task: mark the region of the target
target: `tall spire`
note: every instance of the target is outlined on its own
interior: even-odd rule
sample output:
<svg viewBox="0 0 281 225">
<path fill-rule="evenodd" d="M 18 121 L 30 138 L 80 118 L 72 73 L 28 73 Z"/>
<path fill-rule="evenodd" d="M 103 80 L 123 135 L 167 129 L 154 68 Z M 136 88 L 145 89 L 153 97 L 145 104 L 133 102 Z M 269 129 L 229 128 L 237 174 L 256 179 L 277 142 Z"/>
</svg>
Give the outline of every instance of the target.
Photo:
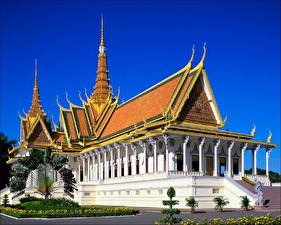
<svg viewBox="0 0 281 225">
<path fill-rule="evenodd" d="M 30 108 L 29 115 L 30 117 L 34 117 L 38 115 L 45 116 L 45 114 L 42 108 L 42 107 L 39 94 L 38 77 L 38 66 L 37 59 L 35 59 L 34 77 L 34 81 L 33 96 L 32 103 Z"/>
<path fill-rule="evenodd" d="M 98 108 L 108 101 L 108 98 L 111 94 L 111 88 L 109 84 L 107 58 L 105 51 L 106 50 L 105 46 L 104 37 L 104 23 L 103 16 L 101 16 L 101 36 L 99 50 L 97 71 L 96 82 L 94 86 L 94 90 L 92 95 L 90 98 L 91 102 L 97 104 Z"/>
</svg>

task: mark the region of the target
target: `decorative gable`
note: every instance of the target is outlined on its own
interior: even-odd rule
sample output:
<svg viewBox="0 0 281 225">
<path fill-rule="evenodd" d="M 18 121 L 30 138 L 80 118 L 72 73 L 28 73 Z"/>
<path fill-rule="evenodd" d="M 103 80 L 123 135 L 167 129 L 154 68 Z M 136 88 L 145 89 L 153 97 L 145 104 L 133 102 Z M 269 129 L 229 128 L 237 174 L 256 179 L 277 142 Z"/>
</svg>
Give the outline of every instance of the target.
<svg viewBox="0 0 281 225">
<path fill-rule="evenodd" d="M 50 141 L 50 137 L 47 130 L 44 129 L 47 129 L 43 127 L 41 122 L 39 119 L 38 121 L 35 125 L 31 132 L 28 136 L 28 141 L 31 143 L 49 143 Z"/>
<path fill-rule="evenodd" d="M 208 125 L 217 125 L 217 122 L 213 111 L 210 105 L 210 103 L 207 97 L 206 91 L 205 91 L 203 86 L 201 80 L 198 78 L 191 92 L 189 97 L 184 106 L 182 110 L 178 120 L 180 121 L 189 122 Z"/>
</svg>

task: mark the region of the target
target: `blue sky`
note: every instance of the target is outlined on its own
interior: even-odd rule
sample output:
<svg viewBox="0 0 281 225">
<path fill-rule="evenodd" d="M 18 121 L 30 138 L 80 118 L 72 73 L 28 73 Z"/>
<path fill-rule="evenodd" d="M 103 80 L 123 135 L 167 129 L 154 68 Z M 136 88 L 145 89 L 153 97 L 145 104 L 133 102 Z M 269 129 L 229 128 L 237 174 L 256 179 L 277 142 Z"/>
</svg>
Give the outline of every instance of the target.
<svg viewBox="0 0 281 225">
<path fill-rule="evenodd" d="M 34 58 L 38 57 L 40 78 L 40 93 L 44 110 L 58 121 L 59 110 L 56 104 L 56 95 L 60 97 L 61 104 L 67 106 L 65 95 L 66 90 L 72 103 L 80 104 L 78 91 L 87 88 L 90 94 L 94 86 L 99 41 L 100 15 L 104 13 L 105 23 L 105 39 L 107 47 L 110 81 L 116 94 L 119 86 L 121 90 L 121 100 L 126 100 L 165 78 L 183 67 L 190 56 L 192 44 L 195 44 L 195 63 L 201 58 L 203 42 L 207 42 L 207 56 L 205 62 L 205 67 L 223 118 L 229 116 L 225 129 L 249 134 L 255 122 L 257 128 L 255 139 L 266 140 L 269 130 L 273 133 L 272 142 L 279 146 L 271 152 L 270 169 L 280 172 L 280 1 L 274 1 L 149 1 L 142 2 L 132 1 L 109 1 L 105 2 L 87 1 L 44 1 L 1 1 L 1 117 L 0 130 L 11 138 L 19 139 L 19 121 L 18 112 L 28 111 L 31 103 L 33 82 Z M 258 167 L 265 168 L 265 152 L 261 149 L 258 153 Z M 251 159 L 249 151 L 246 155 L 246 169 L 251 167 Z"/>
</svg>

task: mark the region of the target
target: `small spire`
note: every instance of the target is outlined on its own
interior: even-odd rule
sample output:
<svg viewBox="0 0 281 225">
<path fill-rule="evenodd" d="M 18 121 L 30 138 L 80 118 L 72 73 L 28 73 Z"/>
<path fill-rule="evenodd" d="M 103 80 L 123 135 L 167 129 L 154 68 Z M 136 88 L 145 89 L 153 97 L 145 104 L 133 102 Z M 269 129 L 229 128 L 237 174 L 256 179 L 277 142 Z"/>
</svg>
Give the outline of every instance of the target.
<svg viewBox="0 0 281 225">
<path fill-rule="evenodd" d="M 105 52 L 105 48 L 104 35 L 104 22 L 103 15 L 101 15 L 101 37 L 99 51 L 100 53 L 104 53 Z"/>
<path fill-rule="evenodd" d="M 34 80 L 33 97 L 32 102 L 29 113 L 29 116 L 33 117 L 37 116 L 37 114 L 44 116 L 45 116 L 45 114 L 42 108 L 41 102 L 40 99 L 39 93 L 38 76 L 39 78 L 38 71 L 38 65 L 37 58 L 35 58 L 34 71 Z"/>
</svg>

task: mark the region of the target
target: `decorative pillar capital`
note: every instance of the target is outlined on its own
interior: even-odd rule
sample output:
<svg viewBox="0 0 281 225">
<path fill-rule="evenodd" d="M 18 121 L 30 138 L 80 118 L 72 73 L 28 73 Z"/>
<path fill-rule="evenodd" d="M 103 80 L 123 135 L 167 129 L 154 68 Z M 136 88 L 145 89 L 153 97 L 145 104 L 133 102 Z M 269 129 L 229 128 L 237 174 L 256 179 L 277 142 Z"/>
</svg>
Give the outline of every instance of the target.
<svg viewBox="0 0 281 225">
<path fill-rule="evenodd" d="M 190 136 L 183 136 L 183 142 L 185 145 L 188 144 L 188 143 L 190 140 L 191 139 Z"/>
<path fill-rule="evenodd" d="M 215 148 L 218 148 L 221 142 L 221 139 L 217 139 L 216 141 L 215 139 Z"/>
<path fill-rule="evenodd" d="M 156 138 L 154 137 L 149 137 L 149 141 L 151 145 L 155 146 L 156 144 Z"/>
<path fill-rule="evenodd" d="M 199 139 L 200 142 L 199 147 L 202 147 L 206 141 L 206 138 L 204 137 Z"/>
<path fill-rule="evenodd" d="M 248 143 L 244 143 L 244 145 L 243 143 L 241 147 L 243 148 L 240 150 L 245 151 L 247 149 L 248 145 Z"/>
<path fill-rule="evenodd" d="M 119 150 L 121 148 L 121 144 L 117 142 L 116 142 L 113 144 L 114 148 L 115 148 Z"/>
<path fill-rule="evenodd" d="M 253 148 L 254 152 L 256 152 L 260 149 L 260 145 L 261 144 L 257 145 L 255 149 L 254 150 Z"/>
<path fill-rule="evenodd" d="M 272 150 L 272 148 L 267 148 L 266 151 L 268 154 L 269 156 Z"/>
<path fill-rule="evenodd" d="M 169 144 L 170 135 L 166 134 L 163 134 L 163 136 L 164 142 L 166 146 Z"/>
<path fill-rule="evenodd" d="M 130 145 L 133 152 L 135 155 L 137 146 L 135 143 L 131 143 L 131 145 Z"/>
<path fill-rule="evenodd" d="M 236 141 L 231 141 L 229 145 L 228 150 L 231 151 L 233 149 L 235 142 Z"/>
<path fill-rule="evenodd" d="M 140 142 L 139 140 L 139 144 L 144 152 L 146 149 L 146 142 L 142 140 Z"/>
</svg>

